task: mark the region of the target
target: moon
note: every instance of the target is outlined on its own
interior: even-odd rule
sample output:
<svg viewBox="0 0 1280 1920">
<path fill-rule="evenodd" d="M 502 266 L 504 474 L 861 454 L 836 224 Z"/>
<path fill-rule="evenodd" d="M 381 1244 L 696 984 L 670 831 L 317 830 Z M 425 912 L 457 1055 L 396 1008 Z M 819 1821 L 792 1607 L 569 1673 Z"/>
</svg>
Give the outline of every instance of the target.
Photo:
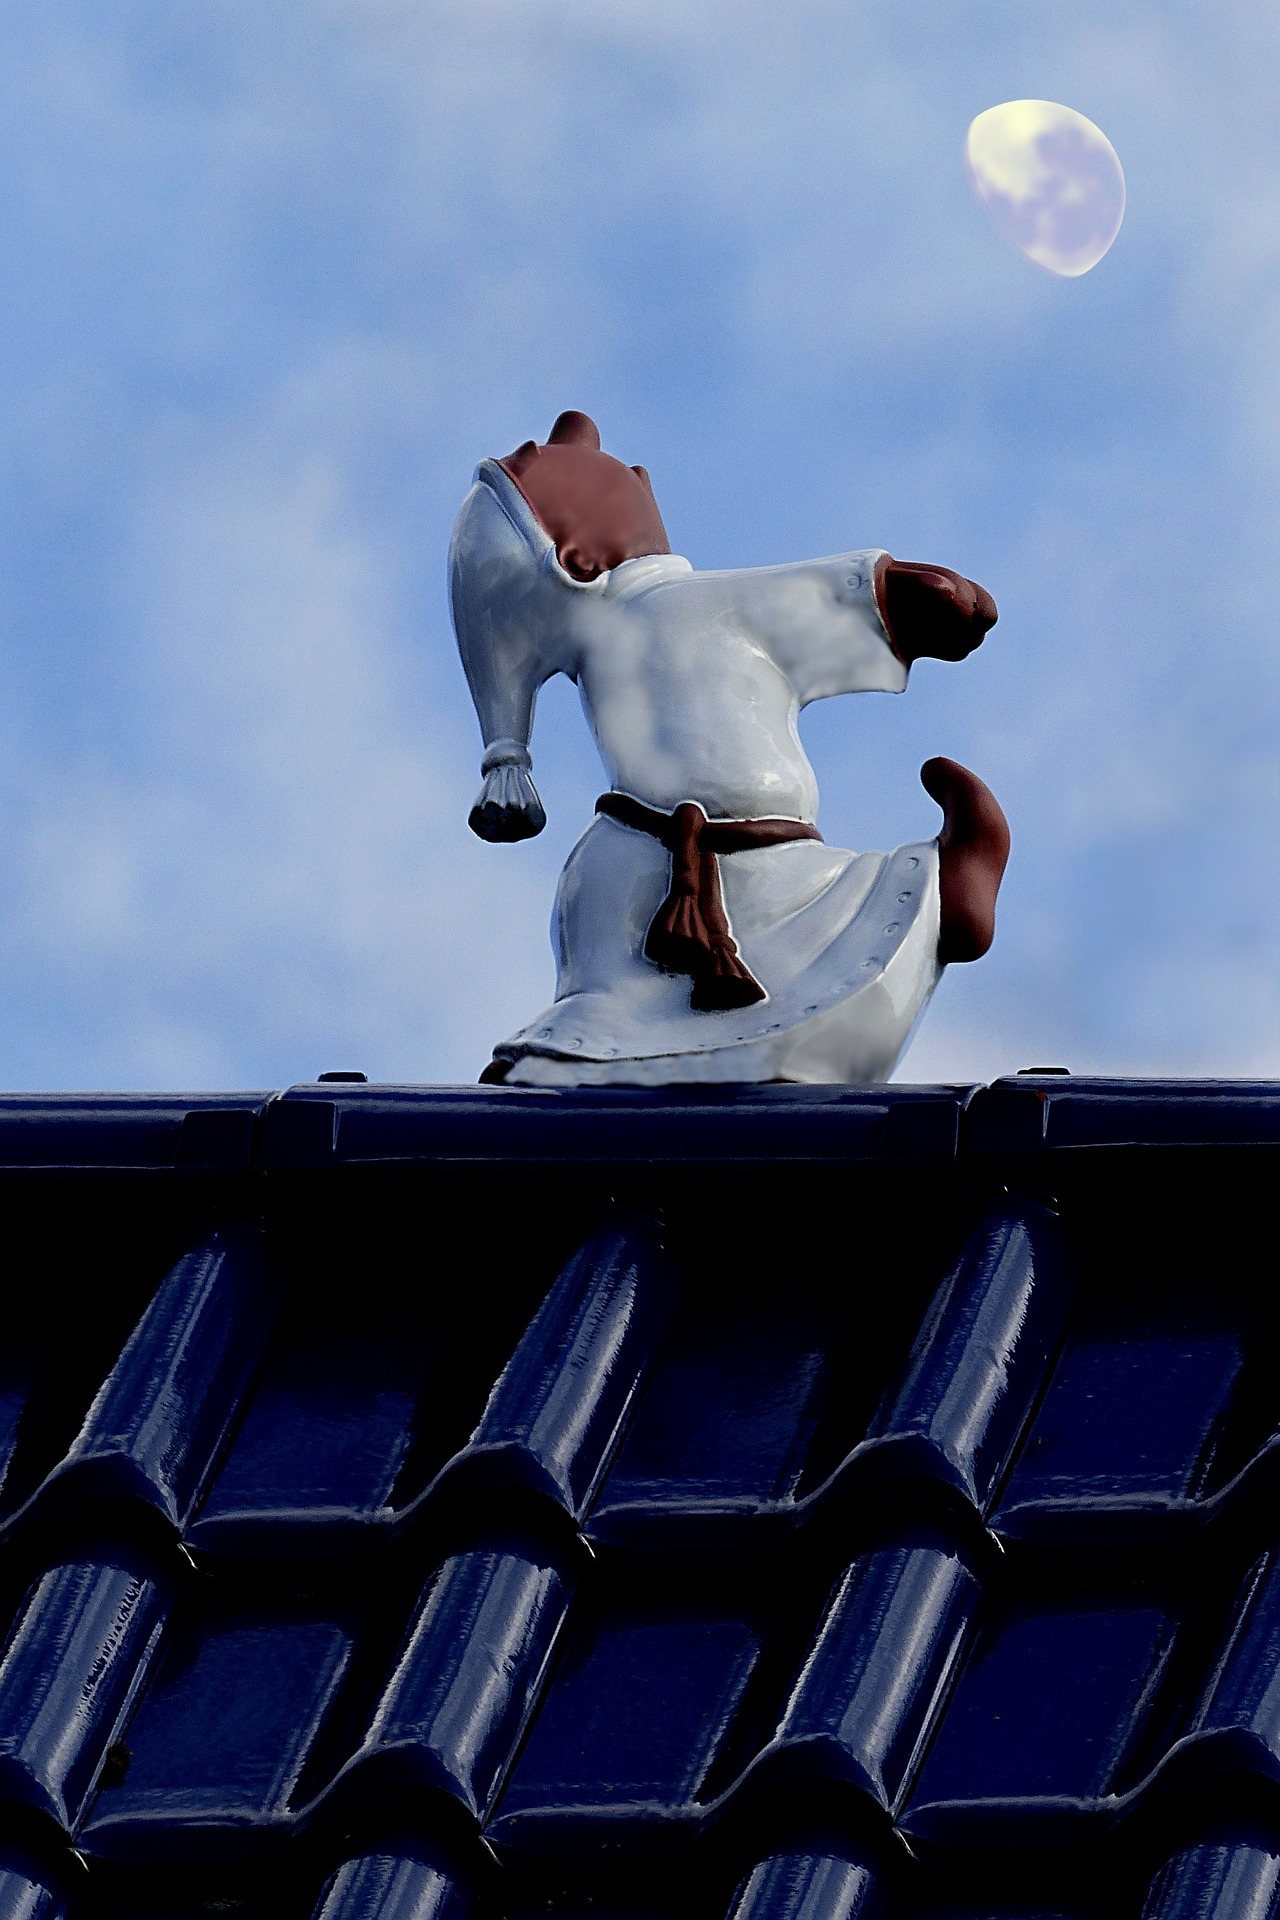
<svg viewBox="0 0 1280 1920">
<path fill-rule="evenodd" d="M 965 171 L 976 197 L 1023 258 L 1059 277 L 1076 278 L 1088 272 L 1106 255 L 1119 231 L 1125 210 L 1125 180 L 1119 159 L 1109 140 L 1089 118 L 1071 108 L 1046 100 L 1026 99 L 1006 102 L 983 111 L 970 123 L 965 144 Z"/>
</svg>

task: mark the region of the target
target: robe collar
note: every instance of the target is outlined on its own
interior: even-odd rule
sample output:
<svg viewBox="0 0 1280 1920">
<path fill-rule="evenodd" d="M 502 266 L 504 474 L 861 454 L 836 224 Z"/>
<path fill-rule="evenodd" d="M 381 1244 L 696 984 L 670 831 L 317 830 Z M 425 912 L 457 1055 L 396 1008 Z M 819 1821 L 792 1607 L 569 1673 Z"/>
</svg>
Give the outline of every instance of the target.
<svg viewBox="0 0 1280 1920">
<path fill-rule="evenodd" d="M 693 571 L 691 562 L 685 557 L 675 554 L 656 554 L 633 558 L 620 563 L 609 571 L 603 582 L 603 598 L 626 598 L 662 583 L 686 576 Z"/>
</svg>

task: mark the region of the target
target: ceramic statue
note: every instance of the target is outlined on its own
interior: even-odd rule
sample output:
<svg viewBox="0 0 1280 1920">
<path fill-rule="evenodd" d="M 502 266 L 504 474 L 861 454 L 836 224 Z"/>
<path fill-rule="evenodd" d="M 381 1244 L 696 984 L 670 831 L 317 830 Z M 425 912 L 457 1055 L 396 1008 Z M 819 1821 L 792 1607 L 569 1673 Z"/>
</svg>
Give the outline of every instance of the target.
<svg viewBox="0 0 1280 1920">
<path fill-rule="evenodd" d="M 1003 813 L 985 783 L 950 759 L 930 759 L 920 777 L 944 815 L 938 837 L 879 853 L 833 849 L 817 833 L 817 782 L 797 735 L 798 710 L 815 700 L 860 691 L 903 692 L 917 657 L 963 660 L 998 617 L 989 593 L 948 568 L 900 562 L 875 549 L 753 570 L 700 572 L 671 550 L 647 472 L 604 454 L 594 422 L 574 411 L 557 419 L 546 445 L 528 441 L 507 458 L 481 461 L 456 523 L 451 550 L 451 594 L 457 640 L 484 738 L 483 781 L 469 824 L 486 841 L 519 841 L 545 826 L 528 749 L 538 689 L 556 672 L 576 681 L 611 784 L 561 874 L 555 909 L 556 1001 L 497 1048 L 482 1080 L 535 1085 L 879 1081 L 891 1074 L 946 964 L 977 960 L 988 949 L 1010 839 Z"/>
</svg>

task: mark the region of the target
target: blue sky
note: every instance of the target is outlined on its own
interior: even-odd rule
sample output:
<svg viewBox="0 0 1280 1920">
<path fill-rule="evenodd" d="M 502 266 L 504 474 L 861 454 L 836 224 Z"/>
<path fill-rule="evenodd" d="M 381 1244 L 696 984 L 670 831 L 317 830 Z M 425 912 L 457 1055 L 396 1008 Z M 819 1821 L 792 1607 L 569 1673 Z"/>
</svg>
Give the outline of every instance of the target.
<svg viewBox="0 0 1280 1920">
<path fill-rule="evenodd" d="M 573 688 L 548 688 L 533 742 L 548 831 L 519 849 L 486 848 L 465 830 L 480 748 L 446 616 L 447 535 L 476 459 L 544 434 L 562 407 L 590 410 L 614 453 L 649 466 L 674 546 L 702 566 L 756 565 L 870 545 L 958 566 L 993 589 L 1001 624 L 964 667 L 922 662 L 907 696 L 826 702 L 804 718 L 832 842 L 885 847 L 935 830 L 915 770 L 936 751 L 975 766 L 1005 802 L 1016 840 L 994 953 L 947 975 L 899 1078 L 981 1078 L 1046 1060 L 1083 1072 L 1280 1073 L 1275 580 L 1280 573 L 1280 24 L 1256 4 L 1185 5 L 775 1 L 223 0 L 172 9 L 71 4 L 4 10 L 0 578 L 3 1083 L 17 1087 L 271 1086 L 350 1066 L 382 1079 L 464 1081 L 553 991 L 547 923 L 556 876 L 602 782 Z M 973 114 L 1025 95 L 1063 100 L 1102 125 L 1126 167 L 1128 215 L 1112 254 L 1080 281 L 1058 281 L 1021 261 L 969 198 L 960 153 Z"/>
</svg>

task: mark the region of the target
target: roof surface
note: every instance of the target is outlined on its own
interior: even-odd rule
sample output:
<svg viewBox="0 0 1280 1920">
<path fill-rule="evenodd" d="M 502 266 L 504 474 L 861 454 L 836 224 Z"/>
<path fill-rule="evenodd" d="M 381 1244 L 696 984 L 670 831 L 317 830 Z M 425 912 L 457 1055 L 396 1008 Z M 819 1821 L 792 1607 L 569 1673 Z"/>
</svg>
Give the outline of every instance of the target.
<svg viewBox="0 0 1280 1920">
<path fill-rule="evenodd" d="M 0 1920 L 533 1920 L 1102 1920 L 1260 1920 L 1280 1911 L 1280 1423 L 1273 1218 L 1280 1087 L 1087 1081 L 1037 1074 L 975 1088 L 765 1089 L 673 1094 L 317 1085 L 240 1097 L 17 1096 L 0 1101 L 0 1171 L 10 1275 L 0 1359 Z"/>
</svg>

